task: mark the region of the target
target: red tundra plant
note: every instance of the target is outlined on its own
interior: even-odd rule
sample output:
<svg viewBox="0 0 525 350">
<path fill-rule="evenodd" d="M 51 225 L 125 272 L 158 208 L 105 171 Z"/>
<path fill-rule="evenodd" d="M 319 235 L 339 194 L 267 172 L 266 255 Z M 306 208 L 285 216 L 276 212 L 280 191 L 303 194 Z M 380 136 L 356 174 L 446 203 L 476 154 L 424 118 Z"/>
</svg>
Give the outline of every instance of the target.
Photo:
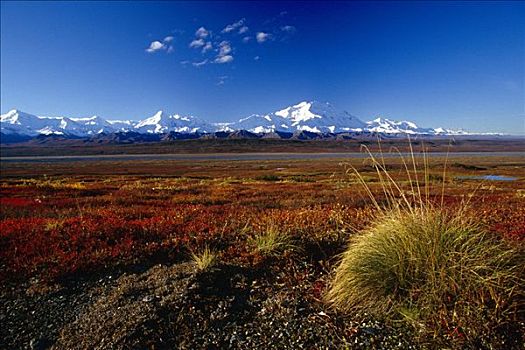
<svg viewBox="0 0 525 350">
<path fill-rule="evenodd" d="M 5 198 L 0 198 L 0 207 L 5 209 L 6 206 L 21 207 L 32 206 L 36 206 L 41 205 L 42 201 L 38 199 L 18 198 L 11 198 L 7 197 L 7 198 L 3 197 Z"/>
</svg>

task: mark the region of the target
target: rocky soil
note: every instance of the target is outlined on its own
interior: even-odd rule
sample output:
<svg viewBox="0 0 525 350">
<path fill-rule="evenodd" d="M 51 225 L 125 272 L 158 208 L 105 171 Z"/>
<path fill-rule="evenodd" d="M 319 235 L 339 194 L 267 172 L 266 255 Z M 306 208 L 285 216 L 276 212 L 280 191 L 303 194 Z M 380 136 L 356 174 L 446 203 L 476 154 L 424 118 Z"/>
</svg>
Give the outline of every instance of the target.
<svg viewBox="0 0 525 350">
<path fill-rule="evenodd" d="M 417 348 L 409 343 L 409 330 L 393 329 L 365 317 L 337 315 L 321 302 L 319 292 L 324 283 L 312 266 L 305 263 L 283 266 L 268 266 L 264 264 L 257 268 L 223 264 L 199 273 L 190 262 L 171 265 L 157 265 L 143 271 L 108 274 L 100 278 L 70 280 L 59 285 L 45 285 L 35 280 L 25 284 L 3 288 L 0 296 L 1 306 L 0 313 L 1 331 L 0 348 L 11 349 L 221 349 L 249 349 L 253 348 L 282 349 L 373 348 L 396 349 Z"/>
</svg>

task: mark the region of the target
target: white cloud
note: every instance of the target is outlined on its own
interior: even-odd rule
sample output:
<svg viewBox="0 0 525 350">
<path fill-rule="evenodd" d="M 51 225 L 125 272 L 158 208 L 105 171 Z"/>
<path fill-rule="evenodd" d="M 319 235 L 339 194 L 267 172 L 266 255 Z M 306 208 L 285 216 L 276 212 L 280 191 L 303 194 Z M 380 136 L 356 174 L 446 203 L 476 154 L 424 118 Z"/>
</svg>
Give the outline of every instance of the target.
<svg viewBox="0 0 525 350">
<path fill-rule="evenodd" d="M 209 50 L 213 49 L 211 42 L 206 42 L 205 39 L 206 38 L 210 35 L 210 32 L 203 27 L 199 27 L 195 33 L 196 39 L 190 42 L 189 47 L 192 48 L 201 48 L 202 46 L 202 53 L 204 53 Z"/>
<path fill-rule="evenodd" d="M 243 43 L 249 43 L 247 42 L 251 41 L 251 37 L 247 36 L 242 39 Z"/>
<path fill-rule="evenodd" d="M 167 53 L 172 53 L 174 51 L 174 47 L 171 45 L 169 45 L 167 49 Z"/>
<path fill-rule="evenodd" d="M 258 43 L 262 43 L 270 39 L 271 37 L 272 36 L 268 33 L 262 32 L 258 32 L 256 35 L 256 39 Z"/>
<path fill-rule="evenodd" d="M 208 59 L 206 59 L 200 62 L 193 62 L 192 65 L 196 67 L 199 67 L 204 65 L 208 63 Z"/>
<path fill-rule="evenodd" d="M 291 34 L 296 32 L 296 27 L 294 26 L 288 25 L 284 25 L 286 26 L 282 26 L 281 29 L 284 32 L 290 33 Z"/>
<path fill-rule="evenodd" d="M 190 48 L 199 48 L 206 45 L 204 39 L 200 38 L 198 39 L 194 39 L 189 45 Z"/>
<path fill-rule="evenodd" d="M 258 61 L 260 58 L 260 56 L 255 56 L 254 59 L 256 61 Z"/>
<path fill-rule="evenodd" d="M 212 43 L 210 42 L 206 42 L 206 43 L 202 49 L 202 53 L 204 53 L 213 49 Z"/>
<path fill-rule="evenodd" d="M 227 41 L 222 41 L 219 45 L 219 56 L 224 56 L 229 54 L 232 50 L 230 43 Z"/>
<path fill-rule="evenodd" d="M 233 52 L 230 43 L 227 41 L 222 41 L 219 45 L 219 52 L 214 62 L 222 64 L 223 63 L 228 63 L 234 60 L 233 56 L 229 53 Z"/>
<path fill-rule="evenodd" d="M 221 32 L 224 33 L 229 33 L 233 31 L 242 26 L 243 26 L 245 19 L 243 18 L 238 21 L 232 24 L 226 26 Z"/>
<path fill-rule="evenodd" d="M 168 36 L 166 37 L 162 40 L 166 43 L 172 42 L 174 39 L 174 37 L 172 36 Z"/>
<path fill-rule="evenodd" d="M 167 49 L 167 46 L 163 43 L 159 41 L 154 41 L 152 42 L 151 42 L 149 47 L 145 50 L 149 53 L 154 53 L 154 52 Z"/>
<path fill-rule="evenodd" d="M 249 28 L 246 26 L 242 26 L 239 30 L 239 34 L 243 34 L 247 32 L 248 32 Z"/>
<path fill-rule="evenodd" d="M 195 36 L 198 38 L 205 38 L 209 36 L 209 31 L 204 28 L 205 27 L 199 27 L 195 33 Z"/>
<path fill-rule="evenodd" d="M 213 61 L 216 63 L 222 64 L 232 62 L 234 60 L 233 56 L 229 55 L 224 55 L 226 56 L 219 56 Z"/>
</svg>

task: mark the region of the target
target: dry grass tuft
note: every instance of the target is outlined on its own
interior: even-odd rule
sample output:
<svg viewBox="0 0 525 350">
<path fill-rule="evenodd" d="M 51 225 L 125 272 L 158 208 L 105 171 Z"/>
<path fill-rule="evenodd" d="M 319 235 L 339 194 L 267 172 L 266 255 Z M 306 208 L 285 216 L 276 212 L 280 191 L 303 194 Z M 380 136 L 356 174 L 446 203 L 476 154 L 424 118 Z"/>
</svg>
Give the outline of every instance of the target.
<svg viewBox="0 0 525 350">
<path fill-rule="evenodd" d="M 198 271 L 205 271 L 211 268 L 217 264 L 219 260 L 219 254 L 210 249 L 207 245 L 202 252 L 198 253 L 191 253 L 191 258 L 195 266 L 197 267 Z"/>
<path fill-rule="evenodd" d="M 294 242 L 293 238 L 288 232 L 284 232 L 275 224 L 269 224 L 266 230 L 262 233 L 257 233 L 254 237 L 249 239 L 249 243 L 253 248 L 255 252 L 264 256 L 276 256 L 288 251 L 298 250 L 299 248 Z"/>
<path fill-rule="evenodd" d="M 525 264 L 523 252 L 486 232 L 473 221 L 462 216 L 450 215 L 439 209 L 430 209 L 425 212 L 412 212 L 382 214 L 373 225 L 351 241 L 348 249 L 344 254 L 326 298 L 336 307 L 347 312 L 364 311 L 396 320 L 403 320 L 421 329 L 431 331 L 437 334 L 457 328 L 472 336 L 479 336 L 491 331 L 491 327 L 512 320 L 514 310 L 518 310 L 523 299 L 524 268 Z"/>
<path fill-rule="evenodd" d="M 521 317 L 525 298 L 525 253 L 523 248 L 509 243 L 486 231 L 477 220 L 467 213 L 467 205 L 451 214 L 443 205 L 435 205 L 429 198 L 429 177 L 427 167 L 419 176 L 413 152 L 411 153 L 413 169 L 404 163 L 409 179 L 416 180 L 410 191 L 412 197 L 408 197 L 400 186 L 386 169 L 383 160 L 379 161 L 370 154 L 376 169 L 387 205 L 380 205 L 365 182 L 361 181 L 377 208 L 378 213 L 369 228 L 352 238 L 347 249 L 343 255 L 325 299 L 336 308 L 344 312 L 365 312 L 387 320 L 404 322 L 413 326 L 422 334 L 441 339 L 455 336 L 463 341 L 476 341 L 491 334 L 495 329 L 518 323 L 517 319 Z M 421 187 L 418 176 L 426 180 Z M 362 178 L 357 171 L 357 178 Z M 424 165 L 427 159 L 423 156 Z M 442 197 L 445 190 L 443 184 Z"/>
</svg>

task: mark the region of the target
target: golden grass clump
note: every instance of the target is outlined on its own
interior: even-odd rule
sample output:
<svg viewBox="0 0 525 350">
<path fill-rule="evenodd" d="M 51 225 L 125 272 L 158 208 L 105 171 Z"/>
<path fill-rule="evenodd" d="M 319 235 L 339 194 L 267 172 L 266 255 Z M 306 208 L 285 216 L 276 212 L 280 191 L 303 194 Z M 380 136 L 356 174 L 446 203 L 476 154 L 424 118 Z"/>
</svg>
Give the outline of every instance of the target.
<svg viewBox="0 0 525 350">
<path fill-rule="evenodd" d="M 215 266 L 219 262 L 219 257 L 218 253 L 212 250 L 207 246 L 199 253 L 191 253 L 191 258 L 198 271 L 205 271 Z"/>
<path fill-rule="evenodd" d="M 380 207 L 379 201 L 372 197 L 378 213 L 369 227 L 351 238 L 347 249 L 342 255 L 326 298 L 331 305 L 344 312 L 367 313 L 386 320 L 406 322 L 425 335 L 442 338 L 454 333 L 464 340 L 487 338 L 495 328 L 518 323 L 519 318 L 523 319 L 523 303 L 525 295 L 525 252 L 523 248 L 486 231 L 472 215 L 466 205 L 452 213 L 443 204 L 435 205 L 429 198 L 428 180 L 422 189 L 417 181 L 416 188 L 411 188 L 412 197 L 405 196 L 403 190 L 386 170 L 383 161 L 378 161 L 371 155 L 381 181 L 381 191 L 388 203 Z M 408 177 L 417 177 L 417 171 L 412 151 L 414 170 L 411 175 L 407 168 Z M 373 191 L 361 181 L 371 197 Z M 423 178 L 428 179 L 427 167 Z"/>
<path fill-rule="evenodd" d="M 524 256 L 519 250 L 492 236 L 471 220 L 461 216 L 448 214 L 441 210 L 431 208 L 425 211 L 382 214 L 373 225 L 351 241 L 348 249 L 343 255 L 327 298 L 337 308 L 347 312 L 362 311 L 395 319 L 403 319 L 416 326 L 429 327 L 436 332 L 441 328 L 458 327 L 475 334 L 479 327 L 484 328 L 512 318 L 510 314 L 516 309 L 523 292 Z"/>
<path fill-rule="evenodd" d="M 296 250 L 299 248 L 294 244 L 294 240 L 288 232 L 284 232 L 275 224 L 270 224 L 264 232 L 256 234 L 254 237 L 250 238 L 249 243 L 253 248 L 255 252 L 264 256 L 277 256 L 289 250 Z"/>
</svg>

